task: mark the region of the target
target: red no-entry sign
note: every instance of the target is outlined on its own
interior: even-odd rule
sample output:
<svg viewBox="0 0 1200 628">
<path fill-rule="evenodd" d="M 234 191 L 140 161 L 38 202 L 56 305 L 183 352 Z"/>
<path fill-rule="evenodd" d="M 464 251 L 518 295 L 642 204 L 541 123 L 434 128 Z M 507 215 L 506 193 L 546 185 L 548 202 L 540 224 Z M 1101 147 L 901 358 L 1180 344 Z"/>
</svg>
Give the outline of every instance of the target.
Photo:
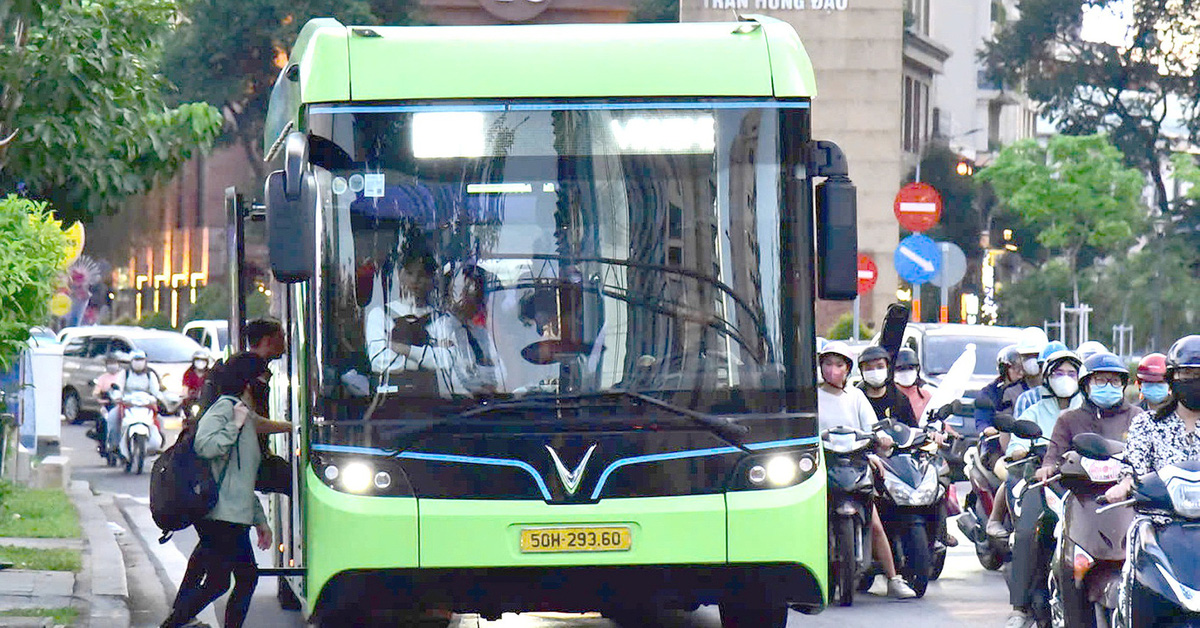
<svg viewBox="0 0 1200 628">
<path fill-rule="evenodd" d="M 921 233 L 931 228 L 937 224 L 943 209 L 943 202 L 937 190 L 928 184 L 918 182 L 909 184 L 901 188 L 894 201 L 894 214 L 902 227 L 912 232 Z"/>
<path fill-rule="evenodd" d="M 878 277 L 878 273 L 876 264 L 870 256 L 865 254 L 859 254 L 857 265 L 857 291 L 860 296 L 871 291 L 875 285 Z"/>
</svg>

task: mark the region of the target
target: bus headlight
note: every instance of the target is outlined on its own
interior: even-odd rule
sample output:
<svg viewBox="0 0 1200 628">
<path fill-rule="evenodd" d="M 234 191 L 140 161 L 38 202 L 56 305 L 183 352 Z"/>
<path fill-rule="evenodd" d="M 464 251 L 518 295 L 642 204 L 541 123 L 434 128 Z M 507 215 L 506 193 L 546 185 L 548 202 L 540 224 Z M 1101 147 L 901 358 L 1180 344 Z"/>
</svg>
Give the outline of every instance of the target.
<svg viewBox="0 0 1200 628">
<path fill-rule="evenodd" d="M 766 469 L 768 481 L 773 485 L 778 487 L 791 485 L 799 474 L 799 470 L 797 461 L 788 455 L 780 455 L 772 458 L 768 461 Z"/>
<path fill-rule="evenodd" d="M 354 462 L 346 465 L 341 472 L 341 483 L 346 490 L 355 493 L 363 493 L 367 491 L 371 485 L 372 471 L 366 464 L 359 462 Z"/>
<path fill-rule="evenodd" d="M 738 465 L 730 485 L 730 490 L 762 489 L 783 488 L 796 485 L 812 476 L 819 466 L 815 453 L 811 451 L 789 451 L 748 457 Z"/>
<path fill-rule="evenodd" d="M 390 457 L 369 457 L 322 452 L 313 454 L 312 461 L 313 471 L 317 478 L 331 488 L 340 492 L 369 496 L 413 496 L 413 491 L 398 461 Z"/>
</svg>

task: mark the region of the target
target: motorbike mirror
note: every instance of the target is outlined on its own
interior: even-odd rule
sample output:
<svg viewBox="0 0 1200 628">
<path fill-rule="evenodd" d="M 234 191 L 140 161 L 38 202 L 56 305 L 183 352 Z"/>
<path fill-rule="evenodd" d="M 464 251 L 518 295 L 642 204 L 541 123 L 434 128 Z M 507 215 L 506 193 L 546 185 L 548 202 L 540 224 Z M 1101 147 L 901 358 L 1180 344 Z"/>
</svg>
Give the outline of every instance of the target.
<svg viewBox="0 0 1200 628">
<path fill-rule="evenodd" d="M 1088 458 L 1099 460 L 1106 460 L 1124 451 L 1124 445 L 1116 441 L 1112 441 L 1094 433 L 1083 433 L 1072 437 L 1072 448 Z"/>
<path fill-rule="evenodd" d="M 1014 432 L 1014 427 L 1015 419 L 1009 412 L 996 412 L 993 418 L 993 423 L 997 430 L 1010 433 Z"/>
<path fill-rule="evenodd" d="M 1041 437 L 1043 433 L 1040 427 L 1034 421 L 1028 420 L 1017 420 L 1012 423 L 1011 433 L 1022 438 L 1032 440 Z"/>
</svg>

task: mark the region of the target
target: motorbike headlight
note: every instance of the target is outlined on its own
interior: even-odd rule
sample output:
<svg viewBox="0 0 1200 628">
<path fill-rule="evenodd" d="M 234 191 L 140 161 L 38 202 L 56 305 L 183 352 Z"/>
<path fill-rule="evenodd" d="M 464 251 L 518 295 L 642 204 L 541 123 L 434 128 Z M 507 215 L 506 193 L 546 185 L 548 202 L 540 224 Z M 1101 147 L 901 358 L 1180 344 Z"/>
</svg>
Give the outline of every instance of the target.
<svg viewBox="0 0 1200 628">
<path fill-rule="evenodd" d="M 1173 509 L 1180 515 L 1187 518 L 1200 518 L 1200 484 L 1183 481 L 1168 482 L 1168 490 L 1172 503 Z"/>
</svg>

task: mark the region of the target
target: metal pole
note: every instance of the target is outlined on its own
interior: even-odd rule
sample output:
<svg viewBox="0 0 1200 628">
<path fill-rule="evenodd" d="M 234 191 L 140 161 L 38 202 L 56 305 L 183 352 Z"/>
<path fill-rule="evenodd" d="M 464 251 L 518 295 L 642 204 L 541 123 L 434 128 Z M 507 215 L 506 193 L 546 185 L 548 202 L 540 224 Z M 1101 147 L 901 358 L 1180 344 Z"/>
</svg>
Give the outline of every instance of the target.
<svg viewBox="0 0 1200 628">
<path fill-rule="evenodd" d="M 941 242 L 940 247 L 943 261 L 938 273 L 941 275 L 940 288 L 939 322 L 944 323 L 949 323 L 949 283 L 945 274 L 946 266 L 946 261 L 949 256 L 950 244 L 946 242 Z"/>
<path fill-rule="evenodd" d="M 912 322 L 921 322 L 921 289 L 923 284 L 913 284 L 912 288 L 913 292 L 913 297 Z"/>
<path fill-rule="evenodd" d="M 853 306 L 853 320 L 852 339 L 856 341 L 860 340 L 860 296 L 856 295 Z"/>
<path fill-rule="evenodd" d="M 245 304 L 242 291 L 241 263 L 244 258 L 244 214 L 242 208 L 242 198 L 234 186 L 225 189 L 225 202 L 227 217 L 226 233 L 227 247 L 227 271 L 230 290 L 229 337 L 230 355 L 243 351 L 241 330 L 245 317 Z"/>
</svg>

